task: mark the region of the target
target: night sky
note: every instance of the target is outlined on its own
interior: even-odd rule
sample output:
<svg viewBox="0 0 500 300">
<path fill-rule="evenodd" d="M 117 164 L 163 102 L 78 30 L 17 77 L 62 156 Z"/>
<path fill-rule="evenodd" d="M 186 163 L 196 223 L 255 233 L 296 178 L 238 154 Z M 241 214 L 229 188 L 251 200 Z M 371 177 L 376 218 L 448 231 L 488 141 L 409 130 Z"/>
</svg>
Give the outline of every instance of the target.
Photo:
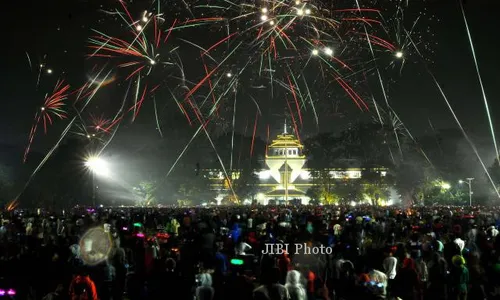
<svg viewBox="0 0 500 300">
<path fill-rule="evenodd" d="M 3 144 L 25 146 L 34 115 L 41 104 L 45 93 L 51 90 L 57 78 L 62 78 L 76 88 L 88 80 L 93 66 L 106 64 L 104 60 L 94 61 L 85 57 L 89 52 L 87 47 L 92 28 L 111 34 L 120 33 L 120 20 L 104 13 L 100 9 L 120 9 L 118 1 L 112 0 L 87 1 L 79 0 L 50 0 L 46 1 L 9 1 L 2 3 L 1 16 L 3 23 L 0 67 L 2 74 L 0 85 L 2 107 L 0 111 L 1 138 Z M 490 133 L 482 97 L 467 35 L 458 2 L 445 0 L 411 1 L 406 17 L 410 24 L 423 9 L 427 12 L 418 23 L 421 28 L 430 27 L 431 31 L 421 37 L 418 42 L 430 47 L 424 54 L 431 63 L 429 67 L 442 86 L 465 128 L 479 138 L 488 139 Z M 455 123 L 443 99 L 421 61 L 416 56 L 408 58 L 402 72 L 397 68 L 381 71 L 386 84 L 390 103 L 411 132 L 417 136 L 429 132 L 429 118 L 436 128 L 456 128 Z M 500 98 L 498 69 L 500 58 L 496 44 L 500 22 L 498 15 L 500 2 L 492 0 L 469 0 L 464 4 L 486 92 L 495 124 L 499 125 Z M 346 94 L 336 89 L 333 99 L 320 99 L 318 105 L 319 131 L 337 130 L 350 122 L 370 119 L 373 114 L 360 112 Z M 158 139 L 153 104 L 145 102 L 143 110 L 134 124 L 129 119 L 118 134 L 116 142 L 140 136 L 142 142 Z M 116 83 L 101 89 L 89 108 L 94 115 L 104 115 L 110 119 L 116 106 L 109 103 L 121 101 L 126 83 Z M 259 119 L 257 135 L 265 137 L 267 124 L 274 132 L 281 128 L 288 108 L 281 102 L 259 101 L 263 115 Z M 249 97 L 242 97 L 237 116 L 238 130 L 253 126 L 256 110 Z M 67 120 L 62 120 L 50 128 L 46 137 L 40 129 L 33 144 L 34 149 L 47 149 L 59 135 Z M 369 81 L 369 88 L 358 85 L 353 87 L 364 97 L 372 93 L 380 104 L 384 103 L 377 77 L 372 75 Z M 318 132 L 311 110 L 303 111 L 304 124 L 300 135 L 309 136 Z M 151 1 L 135 1 L 128 4 L 131 12 L 136 16 L 151 6 Z M 184 70 L 195 77 L 200 73 L 200 60 L 185 61 Z M 38 91 L 36 87 L 37 67 L 43 61 L 53 74 L 43 73 Z M 178 110 L 162 116 L 188 125 Z M 205 31 L 192 32 L 192 40 L 210 40 Z M 162 8 L 167 15 L 169 8 L 179 12 L 179 6 L 170 4 Z M 320 82 L 311 87 L 319 90 L 324 89 Z M 428 15 L 435 15 L 440 21 L 428 20 Z M 27 55 L 31 58 L 33 69 L 29 66 Z M 231 106 L 223 109 L 231 111 Z"/>
</svg>

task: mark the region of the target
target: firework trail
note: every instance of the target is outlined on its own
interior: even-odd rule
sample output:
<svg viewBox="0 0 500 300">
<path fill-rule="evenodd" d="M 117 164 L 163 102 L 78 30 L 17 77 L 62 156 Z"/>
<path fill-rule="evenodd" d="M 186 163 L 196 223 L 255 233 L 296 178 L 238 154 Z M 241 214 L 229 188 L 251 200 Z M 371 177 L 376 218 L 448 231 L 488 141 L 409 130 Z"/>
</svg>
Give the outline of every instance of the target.
<svg viewBox="0 0 500 300">
<path fill-rule="evenodd" d="M 444 91 L 436 78 L 429 68 L 427 62 L 423 58 L 416 44 L 412 41 L 414 47 L 416 52 L 420 54 L 422 58 L 422 61 L 425 67 L 427 72 L 430 76 L 440 93 L 451 113 L 455 121 L 459 127 L 463 135 L 473 150 L 487 176 L 495 191 L 498 197 L 500 198 L 500 193 L 487 168 L 479 154 L 477 148 L 468 135 L 462 125 L 454 111 Z M 411 40 L 411 37 L 408 38 Z"/>
<path fill-rule="evenodd" d="M 237 99 L 237 93 L 235 90 L 234 101 L 233 115 L 232 122 L 232 133 L 231 140 L 230 167 L 229 169 L 232 171 L 233 169 L 233 158 L 234 140 L 234 136 L 236 128 L 236 117 Z"/>
<path fill-rule="evenodd" d="M 462 0 L 459 0 L 460 7 L 464 22 L 473 58 L 479 82 L 481 89 L 489 124 L 492 138 L 495 150 L 495 157 L 500 166 L 500 160 L 498 160 L 499 154 L 494 128 L 488 102 L 483 83 L 476 55 L 474 46 L 469 28 L 468 23 L 463 5 Z"/>
<path fill-rule="evenodd" d="M 250 150 L 250 157 L 254 156 L 253 155 L 255 139 L 257 128 L 258 116 L 258 112 L 257 110 L 255 118 L 253 131 L 252 136 L 252 140 Z"/>
</svg>

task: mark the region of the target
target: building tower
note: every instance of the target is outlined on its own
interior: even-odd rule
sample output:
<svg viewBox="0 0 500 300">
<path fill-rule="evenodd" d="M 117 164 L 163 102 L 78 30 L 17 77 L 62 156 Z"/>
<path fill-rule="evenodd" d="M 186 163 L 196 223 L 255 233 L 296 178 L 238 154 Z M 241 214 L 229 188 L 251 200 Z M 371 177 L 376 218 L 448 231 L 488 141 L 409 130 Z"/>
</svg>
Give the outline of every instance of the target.
<svg viewBox="0 0 500 300">
<path fill-rule="evenodd" d="M 285 123 L 283 133 L 278 135 L 271 143 L 268 147 L 265 159 L 266 164 L 269 169 L 268 171 L 270 175 L 275 183 L 272 190 L 266 194 L 266 198 L 280 200 L 287 203 L 292 199 L 303 198 L 305 193 L 295 188 L 293 184 L 294 182 L 301 173 L 307 158 L 303 154 L 303 146 L 297 138 L 292 134 L 288 133 L 286 121 Z"/>
</svg>

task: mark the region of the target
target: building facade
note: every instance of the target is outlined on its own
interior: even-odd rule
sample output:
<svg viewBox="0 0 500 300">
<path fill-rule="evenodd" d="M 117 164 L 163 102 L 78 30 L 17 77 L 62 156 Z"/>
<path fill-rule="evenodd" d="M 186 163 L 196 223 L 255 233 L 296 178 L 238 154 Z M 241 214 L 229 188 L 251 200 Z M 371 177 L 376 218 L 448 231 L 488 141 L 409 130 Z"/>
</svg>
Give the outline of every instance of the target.
<svg viewBox="0 0 500 300">
<path fill-rule="evenodd" d="M 286 124 L 283 133 L 276 136 L 267 147 L 264 164 L 265 168 L 254 171 L 259 180 L 257 186 L 257 193 L 250 199 L 238 199 L 240 203 L 249 203 L 256 202 L 263 205 L 291 203 L 307 205 L 311 199 L 307 195 L 307 191 L 314 186 L 313 170 L 307 168 L 307 159 L 303 152 L 304 146 L 293 134 L 287 133 Z M 218 195 L 216 199 L 219 204 L 224 199 L 232 196 L 231 186 L 230 182 L 238 179 L 240 175 L 240 171 L 233 171 L 227 176 L 220 170 L 215 169 L 205 170 L 205 175 L 210 179 L 212 189 L 216 191 Z M 350 167 L 348 168 L 329 168 L 321 171 L 327 171 L 328 176 L 335 180 L 360 180 L 363 169 L 359 167 Z M 380 176 L 385 176 L 387 172 L 386 168 L 381 168 L 376 171 L 380 172 Z"/>
</svg>

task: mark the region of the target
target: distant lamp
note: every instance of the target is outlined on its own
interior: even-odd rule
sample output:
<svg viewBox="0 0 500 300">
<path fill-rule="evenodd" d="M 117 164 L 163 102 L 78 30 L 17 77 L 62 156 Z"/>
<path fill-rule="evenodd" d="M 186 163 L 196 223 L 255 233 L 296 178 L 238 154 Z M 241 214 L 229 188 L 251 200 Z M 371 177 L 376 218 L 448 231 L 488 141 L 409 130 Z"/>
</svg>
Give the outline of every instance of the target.
<svg viewBox="0 0 500 300">
<path fill-rule="evenodd" d="M 399 58 L 403 58 L 404 55 L 402 51 L 398 51 L 395 53 L 395 57 L 401 59 Z"/>
<path fill-rule="evenodd" d="M 320 52 L 316 49 L 313 49 L 312 51 L 312 55 L 317 56 L 319 53 Z"/>
</svg>

